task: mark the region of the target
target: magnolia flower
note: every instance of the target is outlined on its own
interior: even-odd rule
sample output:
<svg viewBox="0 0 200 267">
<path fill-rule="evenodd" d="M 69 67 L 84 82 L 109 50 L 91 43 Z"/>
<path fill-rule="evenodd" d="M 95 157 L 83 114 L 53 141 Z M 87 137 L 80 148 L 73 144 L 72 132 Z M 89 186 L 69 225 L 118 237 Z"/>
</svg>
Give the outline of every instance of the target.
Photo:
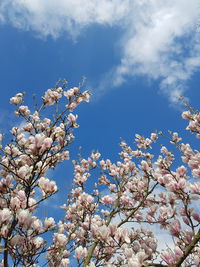
<svg viewBox="0 0 200 267">
<path fill-rule="evenodd" d="M 191 111 L 184 111 L 182 114 L 182 118 L 185 119 L 190 119 L 192 116 L 190 112 Z"/>
<path fill-rule="evenodd" d="M 176 221 L 172 221 L 174 222 L 170 225 L 170 232 L 172 236 L 177 236 L 178 237 L 181 230 L 181 226 L 179 221 L 177 219 Z"/>
<path fill-rule="evenodd" d="M 165 262 L 171 266 L 171 265 L 175 263 L 175 259 L 174 255 L 171 251 L 167 250 L 165 251 L 164 251 L 161 253 L 161 257 Z"/>
<path fill-rule="evenodd" d="M 17 105 L 18 104 L 22 102 L 23 98 L 23 94 L 21 93 L 19 93 L 14 96 L 15 97 L 10 98 L 10 103 L 13 104 Z"/>
<path fill-rule="evenodd" d="M 62 93 L 63 91 L 61 87 L 58 88 L 50 89 L 48 89 L 45 93 L 45 94 L 43 98 L 45 104 L 49 106 L 54 104 L 54 103 L 58 101 L 58 99 L 62 97 Z"/>
<path fill-rule="evenodd" d="M 19 241 L 21 241 L 20 235 L 16 235 L 12 237 L 11 241 L 10 241 L 12 246 L 14 246 L 19 245 Z"/>
<path fill-rule="evenodd" d="M 185 177 L 185 176 L 187 172 L 187 168 L 185 166 L 181 166 L 176 169 L 176 173 L 181 177 Z"/>
<path fill-rule="evenodd" d="M 80 246 L 76 248 L 75 251 L 75 258 L 81 259 L 80 258 L 88 256 L 87 255 L 87 249 L 82 247 L 83 246 Z"/>
<path fill-rule="evenodd" d="M 150 137 L 153 142 L 154 140 L 154 142 L 158 139 L 158 135 L 155 133 L 151 133 L 151 137 Z"/>
<path fill-rule="evenodd" d="M 141 267 L 142 266 L 136 258 L 131 258 L 133 259 L 128 260 L 128 267 Z"/>
<path fill-rule="evenodd" d="M 70 262 L 71 261 L 67 258 L 65 258 L 61 260 L 61 265 L 64 267 L 68 267 L 68 266 Z"/>
<path fill-rule="evenodd" d="M 12 216 L 12 215 L 11 211 L 7 208 L 2 208 L 4 209 L 0 210 L 0 224 L 5 222 L 9 222 L 11 220 Z"/>
<path fill-rule="evenodd" d="M 43 245 L 44 241 L 42 237 L 37 237 L 33 239 L 33 243 L 36 248 L 37 249 L 41 248 Z"/>
<path fill-rule="evenodd" d="M 38 182 L 38 184 L 42 191 L 46 194 L 48 193 L 51 194 L 55 193 L 57 191 L 57 187 L 55 182 L 54 181 L 50 181 L 48 178 L 42 177 L 41 177 Z"/>
<path fill-rule="evenodd" d="M 45 228 L 48 229 L 53 229 L 55 226 L 55 221 L 53 217 L 48 217 L 50 218 L 45 218 L 44 225 Z"/>
<path fill-rule="evenodd" d="M 192 175 L 196 178 L 200 178 L 200 168 L 196 168 L 198 169 L 193 169 L 192 171 Z"/>
<path fill-rule="evenodd" d="M 89 102 L 90 96 L 89 92 L 88 91 L 84 91 L 82 94 L 82 97 L 84 101 Z"/>
<path fill-rule="evenodd" d="M 68 98 L 69 99 L 74 96 L 77 95 L 77 94 L 79 90 L 79 88 L 77 87 L 73 87 L 75 88 L 72 88 L 66 91 L 64 91 L 64 96 Z"/>
<path fill-rule="evenodd" d="M 19 107 L 19 111 L 23 114 L 26 115 L 30 114 L 30 109 L 29 111 L 28 106 L 23 106 L 23 105 Z"/>
<path fill-rule="evenodd" d="M 35 137 L 35 141 L 34 139 L 36 147 L 39 148 L 41 147 L 45 139 L 45 135 L 42 133 L 40 134 L 36 134 Z"/>
<path fill-rule="evenodd" d="M 42 148 L 41 146 L 40 152 L 43 152 L 51 147 L 53 142 L 52 138 L 48 138 L 50 137 L 46 138 L 45 138 L 42 143 Z"/>
<path fill-rule="evenodd" d="M 65 246 L 67 242 L 67 238 L 64 234 L 60 233 L 55 233 L 54 236 L 54 241 L 57 246 L 61 246 L 61 247 Z"/>
<path fill-rule="evenodd" d="M 27 165 L 23 166 L 18 170 L 18 175 L 21 179 L 25 179 L 29 178 L 30 171 L 31 171 L 29 166 Z"/>
<path fill-rule="evenodd" d="M 43 227 L 42 226 L 42 222 L 38 219 L 37 219 L 33 221 L 31 225 L 32 228 L 38 233 L 42 231 Z"/>
<path fill-rule="evenodd" d="M 34 128 L 32 124 L 33 123 L 28 123 L 24 125 L 23 126 L 23 130 L 29 132 L 31 132 Z"/>
<path fill-rule="evenodd" d="M 107 195 L 101 198 L 101 203 L 105 205 L 108 204 L 113 205 L 115 201 L 116 200 L 111 197 L 112 196 Z"/>
<path fill-rule="evenodd" d="M 184 255 L 183 251 L 177 246 L 175 246 L 174 251 L 176 260 L 177 260 Z"/>
<path fill-rule="evenodd" d="M 20 204 L 21 204 L 19 199 L 16 197 L 12 197 L 10 201 L 10 205 L 11 209 L 15 210 L 13 209 L 19 209 L 20 208 Z"/>
<path fill-rule="evenodd" d="M 133 250 L 130 248 L 125 248 L 125 249 L 124 253 L 127 259 L 133 258 L 132 257 L 134 254 Z"/>
<path fill-rule="evenodd" d="M 99 235 L 101 239 L 106 240 L 108 240 L 110 233 L 110 229 L 105 225 L 102 226 L 98 228 L 97 229 L 96 231 L 98 235 Z"/>
<path fill-rule="evenodd" d="M 178 142 L 182 140 L 183 139 L 179 137 L 177 132 L 175 132 L 172 134 L 172 138 L 173 142 L 177 143 Z"/>
<path fill-rule="evenodd" d="M 71 111 L 72 111 L 77 107 L 78 103 L 77 103 L 73 101 L 74 102 L 70 102 L 72 103 L 66 105 L 66 108 L 70 110 Z"/>
<path fill-rule="evenodd" d="M 26 195 L 24 191 L 23 190 L 19 190 L 17 194 L 17 198 L 18 197 L 20 201 L 25 201 L 26 199 Z"/>
<path fill-rule="evenodd" d="M 25 223 L 27 219 L 29 219 L 31 215 L 30 216 L 30 212 L 26 209 L 27 210 L 22 210 L 22 209 L 18 211 L 17 215 L 18 221 L 20 224 L 24 224 Z"/>
<path fill-rule="evenodd" d="M 67 118 L 72 124 L 75 123 L 78 117 L 78 115 L 74 115 L 71 113 L 70 113 Z"/>
</svg>

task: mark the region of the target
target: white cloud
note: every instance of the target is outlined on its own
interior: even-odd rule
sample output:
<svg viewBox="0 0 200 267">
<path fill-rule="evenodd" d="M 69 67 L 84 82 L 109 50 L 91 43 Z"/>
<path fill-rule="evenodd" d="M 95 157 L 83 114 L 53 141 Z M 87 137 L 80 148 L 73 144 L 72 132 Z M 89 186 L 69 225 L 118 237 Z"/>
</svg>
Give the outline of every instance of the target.
<svg viewBox="0 0 200 267">
<path fill-rule="evenodd" d="M 186 83 L 197 69 L 200 65 L 200 42 L 199 34 L 196 29 L 196 23 L 200 14 L 198 6 L 198 1 L 194 0 L 189 2 L 187 1 L 178 0 L 174 1 L 143 1 L 143 8 L 138 8 L 135 17 L 129 18 L 130 26 L 126 31 L 121 41 L 122 56 L 121 63 L 110 72 L 104 79 L 108 81 L 112 81 L 111 85 L 118 86 L 122 84 L 128 76 L 139 75 L 143 75 L 155 79 L 162 79 L 161 83 L 161 87 L 164 92 L 168 94 L 172 102 L 176 100 L 179 95 L 185 90 Z M 110 86 L 107 84 L 103 84 L 103 87 Z"/>
<path fill-rule="evenodd" d="M 100 0 L 102 1 L 94 0 L 20 0 L 2 0 L 0 4 L 1 15 L 0 17 L 2 22 L 9 22 L 16 27 L 28 30 L 33 30 L 45 36 L 50 35 L 55 38 L 64 32 L 68 32 L 74 38 L 83 28 L 95 23 L 109 25 L 111 26 L 121 19 L 127 10 L 128 6 L 128 1 L 124 0 L 124 4 L 120 6 L 120 0 Z"/>
<path fill-rule="evenodd" d="M 0 22 L 5 23 L 10 22 L 13 26 L 27 30 L 32 30 L 42 36 L 51 35 L 54 39 L 62 34 L 68 33 L 72 38 L 76 38 L 84 28 L 94 24 L 100 24 L 110 26 L 117 26 L 121 28 L 122 35 L 119 41 L 121 59 L 119 65 L 108 71 L 98 89 L 105 91 L 109 87 L 115 87 L 120 85 L 129 77 L 137 75 L 143 75 L 153 79 L 157 79 L 161 80 L 161 88 L 169 97 L 172 102 L 175 101 L 180 92 L 184 91 L 187 85 L 187 82 L 198 69 L 200 65 L 200 34 L 197 28 L 200 16 L 200 5 L 199 0 L 167 0 L 169 1 L 160 0 L 88 0 L 2 0 L 0 6 Z"/>
</svg>

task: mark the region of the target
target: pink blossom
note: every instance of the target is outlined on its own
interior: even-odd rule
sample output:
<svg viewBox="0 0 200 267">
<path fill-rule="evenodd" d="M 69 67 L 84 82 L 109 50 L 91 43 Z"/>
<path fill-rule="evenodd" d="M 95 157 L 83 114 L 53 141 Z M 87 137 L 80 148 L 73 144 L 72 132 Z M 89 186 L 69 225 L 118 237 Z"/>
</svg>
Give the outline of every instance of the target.
<svg viewBox="0 0 200 267">
<path fill-rule="evenodd" d="M 142 159 L 140 168 L 144 171 L 149 171 L 151 168 L 147 162 L 143 160 Z"/>
<path fill-rule="evenodd" d="M 43 245 L 44 241 L 42 237 L 37 237 L 33 239 L 33 243 L 36 248 L 37 249 L 41 248 Z"/>
<path fill-rule="evenodd" d="M 46 148 L 50 148 L 53 142 L 52 138 L 46 137 L 48 138 L 45 138 L 42 145 Z"/>
<path fill-rule="evenodd" d="M 178 237 L 181 230 L 181 226 L 179 221 L 177 219 L 175 222 L 174 220 L 170 227 L 170 232 L 172 236 L 174 236 Z"/>
<path fill-rule="evenodd" d="M 32 223 L 31 225 L 34 230 L 38 233 L 42 232 L 43 228 L 42 226 L 42 222 L 38 219 L 35 219 Z"/>
<path fill-rule="evenodd" d="M 127 243 L 130 243 L 129 230 L 126 228 L 118 227 L 116 232 L 115 234 L 115 238 L 118 238 L 116 239 L 121 240 Z"/>
<path fill-rule="evenodd" d="M 177 260 L 184 255 L 183 251 L 179 248 L 181 247 L 176 246 L 174 249 L 175 256 L 176 260 Z"/>
<path fill-rule="evenodd" d="M 151 140 L 155 142 L 158 138 L 158 135 L 155 133 L 151 133 Z"/>
<path fill-rule="evenodd" d="M 174 255 L 171 251 L 167 250 L 168 251 L 163 251 L 161 255 L 161 257 L 168 265 L 169 263 L 169 266 L 173 265 L 175 263 L 175 259 Z"/>
<path fill-rule="evenodd" d="M 28 179 L 30 174 L 31 169 L 30 168 L 28 165 L 24 165 L 26 166 L 22 166 L 18 171 L 18 176 L 22 179 Z"/>
<path fill-rule="evenodd" d="M 132 259 L 128 260 L 128 267 L 141 267 L 142 266 L 139 262 L 137 258 L 130 258 Z"/>
<path fill-rule="evenodd" d="M 10 98 L 10 103 L 12 104 L 16 104 L 14 105 L 21 103 L 23 99 L 23 94 L 21 93 L 19 93 L 14 96 L 15 97 Z"/>
<path fill-rule="evenodd" d="M 108 204 L 113 205 L 115 201 L 116 200 L 111 197 L 112 196 L 107 195 L 101 198 L 101 203 L 105 205 Z"/>
<path fill-rule="evenodd" d="M 12 215 L 11 211 L 7 208 L 2 208 L 4 209 L 0 210 L 0 223 L 2 223 L 7 222 L 7 223 L 11 220 L 12 216 Z"/>
<path fill-rule="evenodd" d="M 45 104 L 49 106 L 54 104 L 54 103 L 58 101 L 58 99 L 62 97 L 62 92 L 63 92 L 62 88 L 58 87 L 60 88 L 48 89 L 45 93 L 45 94 L 43 98 Z"/>
<path fill-rule="evenodd" d="M 42 176 L 39 180 L 38 184 L 41 189 L 45 194 L 49 193 L 52 194 L 56 192 L 57 191 L 57 187 L 55 182 L 53 181 L 51 181 L 47 178 L 43 177 Z"/>
<path fill-rule="evenodd" d="M 20 235 L 16 235 L 12 237 L 11 242 L 12 247 L 13 246 L 20 245 L 18 244 L 19 242 L 20 240 L 21 242 L 20 238 L 21 240 Z"/>
<path fill-rule="evenodd" d="M 192 218 L 193 216 L 194 220 L 198 221 L 200 224 L 200 215 L 199 214 L 194 212 L 193 214 L 192 212 Z"/>
<path fill-rule="evenodd" d="M 67 237 L 63 234 L 59 233 L 55 233 L 54 236 L 54 241 L 56 244 L 57 245 L 63 247 L 66 245 L 67 241 Z"/>
<path fill-rule="evenodd" d="M 41 146 L 40 152 L 43 152 L 48 149 L 51 148 L 53 142 L 52 138 L 48 138 L 50 137 L 46 138 L 45 138 L 42 143 L 42 148 Z"/>
<path fill-rule="evenodd" d="M 45 218 L 44 225 L 45 228 L 48 229 L 53 229 L 55 226 L 55 221 L 53 217 L 48 217 L 50 218 Z"/>
<path fill-rule="evenodd" d="M 97 161 L 100 157 L 102 155 L 98 152 L 96 153 L 92 153 L 91 156 L 93 159 L 93 160 Z"/>
<path fill-rule="evenodd" d="M 28 123 L 23 126 L 23 130 L 26 131 L 31 132 L 33 129 L 33 125 L 30 123 Z"/>
<path fill-rule="evenodd" d="M 72 103 L 66 105 L 66 108 L 70 110 L 71 111 L 72 111 L 77 107 L 78 103 L 74 102 L 70 102 Z"/>
<path fill-rule="evenodd" d="M 71 122 L 73 125 L 75 123 L 78 117 L 78 115 L 74 115 L 71 113 L 70 113 L 67 118 L 69 122 Z"/>
<path fill-rule="evenodd" d="M 111 236 L 114 236 L 117 230 L 117 224 L 113 223 L 110 223 L 109 227 Z"/>
<path fill-rule="evenodd" d="M 64 96 L 68 98 L 69 99 L 75 95 L 77 95 L 77 94 L 79 90 L 79 88 L 77 87 L 73 87 L 75 88 L 72 88 L 66 91 L 64 91 Z"/>
<path fill-rule="evenodd" d="M 193 169 L 192 171 L 192 175 L 196 178 L 200 178 L 200 168 L 196 169 Z"/>
<path fill-rule="evenodd" d="M 69 263 L 70 263 L 69 259 L 66 258 L 61 260 L 61 265 L 64 267 L 68 267 Z"/>
<path fill-rule="evenodd" d="M 2 225 L 1 229 L 0 230 L 0 235 L 5 238 L 7 238 L 9 231 L 9 229 L 7 225 Z"/>
<path fill-rule="evenodd" d="M 190 119 L 191 118 L 191 114 L 190 111 L 184 111 L 182 114 L 182 118 L 185 119 Z"/>
<path fill-rule="evenodd" d="M 75 257 L 79 259 L 83 257 L 86 257 L 87 255 L 87 249 L 82 247 L 83 246 L 80 246 L 76 248 L 75 251 Z"/>
<path fill-rule="evenodd" d="M 28 219 L 30 218 L 30 212 L 27 210 L 22 210 L 22 209 L 18 211 L 17 216 L 19 224 L 24 224 L 27 220 Z"/>
<path fill-rule="evenodd" d="M 97 229 L 97 232 L 101 239 L 106 240 L 108 239 L 110 232 L 108 227 L 104 225 L 102 226 Z"/>
<path fill-rule="evenodd" d="M 200 182 L 196 182 L 195 184 L 190 184 L 190 189 L 191 193 L 196 194 L 200 194 Z"/>
<path fill-rule="evenodd" d="M 180 166 L 180 167 L 176 169 L 176 171 L 180 177 L 185 177 L 187 171 L 186 167 L 182 166 Z"/>
<path fill-rule="evenodd" d="M 25 201 L 26 199 L 26 195 L 24 191 L 23 190 L 19 190 L 17 194 L 17 198 L 18 197 L 20 201 Z"/>
<path fill-rule="evenodd" d="M 134 253 L 132 249 L 130 248 L 125 248 L 125 249 L 124 253 L 127 259 L 133 258 L 132 257 Z"/>
<path fill-rule="evenodd" d="M 29 111 L 28 106 L 23 106 L 23 105 L 19 107 L 19 111 L 23 114 L 26 115 L 30 114 L 30 109 Z"/>
<path fill-rule="evenodd" d="M 37 148 L 40 148 L 42 145 L 45 139 L 45 135 L 43 134 L 37 134 L 36 133 L 34 142 Z"/>
<path fill-rule="evenodd" d="M 69 160 L 69 151 L 63 151 L 62 154 L 62 159 L 65 160 Z"/>
<path fill-rule="evenodd" d="M 19 199 L 16 197 L 12 197 L 10 201 L 10 205 L 11 209 L 19 209 L 20 208 L 20 204 L 21 204 Z"/>
<path fill-rule="evenodd" d="M 33 114 L 34 115 L 30 115 L 30 116 L 35 122 L 39 122 L 40 118 L 39 119 L 39 114 L 36 110 Z"/>
<path fill-rule="evenodd" d="M 183 139 L 179 137 L 177 132 L 174 132 L 172 135 L 172 141 L 176 143 L 182 140 Z"/>
<path fill-rule="evenodd" d="M 88 91 L 84 91 L 82 94 L 82 97 L 84 101 L 89 102 L 90 96 L 89 92 Z"/>
</svg>

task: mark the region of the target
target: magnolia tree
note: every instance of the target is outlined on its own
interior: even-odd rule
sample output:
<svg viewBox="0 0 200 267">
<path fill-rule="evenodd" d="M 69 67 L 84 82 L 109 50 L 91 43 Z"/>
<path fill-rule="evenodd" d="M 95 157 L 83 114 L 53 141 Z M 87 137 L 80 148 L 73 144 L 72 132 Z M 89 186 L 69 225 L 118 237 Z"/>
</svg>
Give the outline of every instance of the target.
<svg viewBox="0 0 200 267">
<path fill-rule="evenodd" d="M 68 147 L 73 140 L 73 130 L 78 127 L 77 116 L 71 113 L 80 102 L 89 100 L 89 95 L 87 91 L 81 93 L 77 86 L 66 91 L 63 86 L 47 90 L 44 96 L 42 105 L 32 112 L 23 103 L 23 94 L 19 93 L 9 101 L 16 106 L 15 114 L 25 121 L 17 127 L 12 128 L 13 139 L 11 143 L 1 147 L 2 156 L 0 161 L 1 169 L 0 194 L 0 229 L 2 266 L 81 266 L 85 267 L 106 266 L 142 267 L 149 266 L 200 266 L 200 212 L 198 208 L 200 191 L 200 153 L 188 144 L 181 143 L 181 139 L 177 133 L 170 133 L 169 141 L 181 155 L 181 160 L 175 161 L 175 154 L 168 150 L 165 146 L 161 146 L 160 155 L 152 155 L 152 148 L 160 139 L 162 134 L 152 133 L 148 139 L 136 134 L 135 148 L 131 148 L 122 140 L 121 145 L 120 159 L 116 164 L 107 159 L 103 159 L 99 152 L 92 152 L 89 158 L 73 161 L 74 167 L 74 174 L 73 187 L 66 198 L 66 203 L 61 207 L 65 212 L 65 216 L 60 220 L 50 217 L 43 220 L 37 214 L 40 205 L 54 194 L 58 193 L 56 182 L 49 179 L 47 171 L 55 167 L 58 163 L 69 159 Z M 199 138 L 200 134 L 200 114 L 192 110 L 188 110 L 181 115 L 190 122 L 187 128 Z M 172 240 L 165 249 L 161 248 L 152 230 L 152 224 L 166 232 Z M 45 110 L 51 105 L 56 107 L 48 112 Z M 62 101 L 66 102 L 63 107 Z"/>
</svg>

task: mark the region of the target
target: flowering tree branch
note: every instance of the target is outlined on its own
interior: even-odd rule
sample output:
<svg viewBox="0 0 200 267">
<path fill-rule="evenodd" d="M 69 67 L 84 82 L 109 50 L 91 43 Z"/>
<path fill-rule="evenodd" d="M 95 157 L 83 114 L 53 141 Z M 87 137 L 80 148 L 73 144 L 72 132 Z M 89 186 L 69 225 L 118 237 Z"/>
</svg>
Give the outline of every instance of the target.
<svg viewBox="0 0 200 267">
<path fill-rule="evenodd" d="M 192 148 L 190 144 L 185 144 L 176 132 L 169 132 L 168 140 L 172 151 L 162 145 L 159 153 L 153 153 L 153 148 L 157 146 L 163 134 L 153 133 L 147 138 L 136 134 L 133 148 L 123 141 L 120 143 L 121 149 L 118 162 L 113 162 L 109 159 L 104 159 L 99 152 L 92 152 L 88 158 L 81 158 L 73 161 L 74 167 L 74 174 L 73 185 L 62 208 L 65 214 L 63 219 L 59 221 L 52 217 L 41 219 L 37 212 L 42 203 L 58 192 L 57 182 L 48 178 L 47 171 L 56 167 L 59 163 L 69 159 L 68 147 L 74 141 L 73 131 L 78 127 L 77 118 L 72 112 L 81 102 L 89 100 L 89 95 L 87 91 L 81 93 L 79 86 L 66 90 L 65 84 L 46 91 L 42 99 L 42 104 L 31 112 L 28 106 L 23 105 L 24 94 L 20 93 L 10 99 L 10 102 L 16 106 L 15 114 L 24 120 L 22 124 L 11 129 L 12 140 L 9 144 L 3 145 L 5 139 L 0 135 L 1 146 L 0 171 L 1 176 L 0 185 L 0 214 L 1 266 L 29 266 L 34 267 L 45 261 L 44 265 L 65 267 L 74 266 L 93 267 L 112 266 L 142 267 L 153 266 L 157 267 L 200 266 L 200 215 L 199 211 L 200 183 L 200 152 Z M 189 121 L 187 129 L 200 138 L 200 114 L 190 108 L 181 115 Z M 160 248 L 159 237 L 153 230 L 152 225 L 169 235 L 165 250 Z M 56 108 L 45 117 L 49 105 Z M 182 159 L 177 159 L 179 154 Z"/>
<path fill-rule="evenodd" d="M 200 229 L 195 236 L 193 238 L 192 242 L 187 246 L 183 252 L 183 254 L 179 259 L 174 266 L 174 267 L 178 267 L 181 266 L 181 265 L 184 261 L 192 252 L 192 251 L 198 243 L 200 240 Z"/>
</svg>

